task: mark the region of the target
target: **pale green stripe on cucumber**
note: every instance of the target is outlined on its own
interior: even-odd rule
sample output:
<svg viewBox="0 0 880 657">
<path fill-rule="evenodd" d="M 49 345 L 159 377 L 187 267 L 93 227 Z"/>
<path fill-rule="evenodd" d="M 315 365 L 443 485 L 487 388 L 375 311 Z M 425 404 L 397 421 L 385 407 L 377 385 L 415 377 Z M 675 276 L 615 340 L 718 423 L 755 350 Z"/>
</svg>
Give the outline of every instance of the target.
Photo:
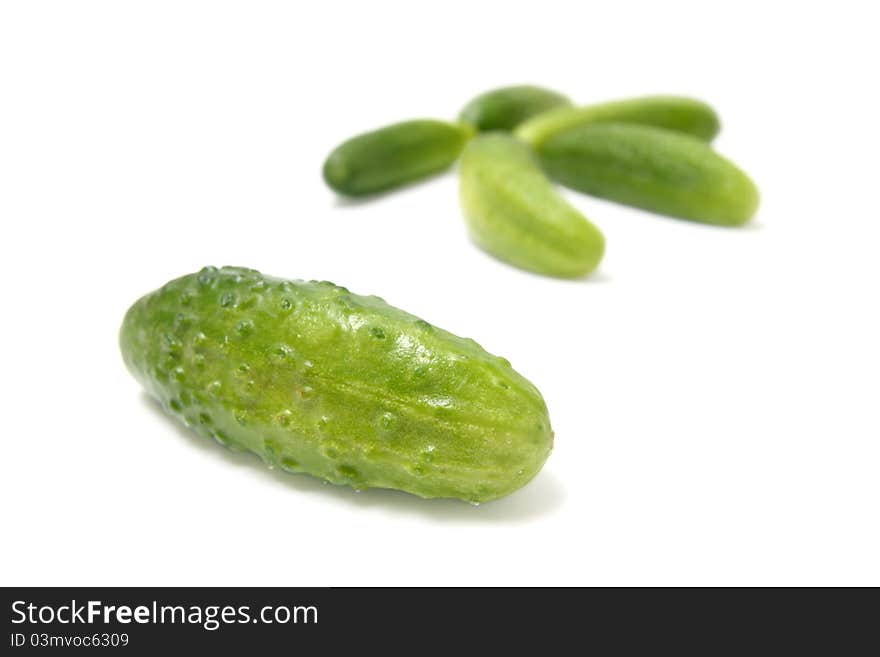
<svg viewBox="0 0 880 657">
<path fill-rule="evenodd" d="M 717 153 L 704 141 L 687 135 L 643 125 L 616 123 L 598 123 L 567 130 L 548 139 L 539 149 L 542 165 L 550 177 L 568 187 L 596 196 L 662 214 L 704 223 L 726 226 L 737 226 L 749 221 L 759 205 L 759 192 L 749 177 L 734 164 Z"/>
<path fill-rule="evenodd" d="M 570 100 L 565 96 L 552 90 L 532 85 L 519 85 L 494 89 L 477 96 L 467 103 L 459 115 L 459 120 L 472 125 L 480 132 L 491 131 L 510 131 L 529 118 L 557 107 L 571 105 Z"/>
<path fill-rule="evenodd" d="M 652 126 L 687 134 L 709 142 L 720 132 L 720 121 L 715 111 L 704 102 L 690 98 L 674 96 L 648 96 L 577 107 L 560 107 L 538 115 L 521 124 L 515 131 L 516 136 L 535 148 L 540 148 L 546 140 L 557 134 L 580 126 L 604 122 L 633 123 Z"/>
<path fill-rule="evenodd" d="M 533 272 L 551 276 L 571 278 L 584 276 L 594 270 L 601 260 L 604 252 L 604 238 L 601 232 L 565 201 L 541 170 L 531 150 L 524 144 L 510 136 L 500 133 L 491 133 L 474 138 L 466 147 L 460 163 L 460 201 L 469 231 L 476 244 L 502 261 Z"/>
<path fill-rule="evenodd" d="M 334 149 L 323 164 L 323 177 L 327 184 L 338 193 L 350 196 L 362 196 L 389 190 L 419 180 L 448 169 L 458 157 L 462 149 L 473 133 L 473 128 L 466 124 L 460 124 L 430 119 L 417 119 L 394 124 L 353 137 Z"/>
</svg>

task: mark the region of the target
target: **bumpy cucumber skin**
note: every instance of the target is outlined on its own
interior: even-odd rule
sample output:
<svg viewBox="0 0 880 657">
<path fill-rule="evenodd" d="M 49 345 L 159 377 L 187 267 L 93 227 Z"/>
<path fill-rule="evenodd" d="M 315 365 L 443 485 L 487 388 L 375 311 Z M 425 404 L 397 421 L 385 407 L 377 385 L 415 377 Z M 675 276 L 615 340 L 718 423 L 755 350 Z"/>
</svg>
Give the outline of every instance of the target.
<svg viewBox="0 0 880 657">
<path fill-rule="evenodd" d="M 445 170 L 453 164 L 473 132 L 471 126 L 429 119 L 418 119 L 395 124 L 351 138 L 333 150 L 324 163 L 323 176 L 327 184 L 338 193 L 349 196 L 363 196 L 389 190 Z"/>
<path fill-rule="evenodd" d="M 616 124 L 609 123 L 583 126 L 564 132 L 548 140 L 539 151 L 544 170 L 555 180 L 571 188 L 593 195 L 662 214 L 704 223 L 725 226 L 740 226 L 751 218 L 759 205 L 759 192 L 748 176 L 733 163 L 719 155 L 706 143 L 695 138 L 666 130 L 631 124 Z"/>
<path fill-rule="evenodd" d="M 328 282 L 282 281 L 245 268 L 210 268 L 176 279 L 136 302 L 126 314 L 120 333 L 120 346 L 127 368 L 167 412 L 199 432 L 231 447 L 256 452 L 267 464 L 291 471 L 309 473 L 333 483 L 364 489 L 373 487 L 399 489 L 425 498 L 447 497 L 479 503 L 501 497 L 523 486 L 540 470 L 552 447 L 552 433 L 545 403 L 535 387 L 512 369 L 507 360 L 491 355 L 472 340 L 460 338 L 389 305 L 377 297 L 358 296 Z"/>
<path fill-rule="evenodd" d="M 520 125 L 515 132 L 516 136 L 535 148 L 539 148 L 551 137 L 562 132 L 585 125 L 603 122 L 633 123 L 661 128 L 687 134 L 709 142 L 720 132 L 720 121 L 716 112 L 704 102 L 691 98 L 672 96 L 649 96 L 578 107 L 561 107 L 538 115 Z"/>
<path fill-rule="evenodd" d="M 527 119 L 551 109 L 572 104 L 567 97 L 555 91 L 531 85 L 520 85 L 500 88 L 489 91 L 475 97 L 464 107 L 459 116 L 460 121 L 471 124 L 478 131 L 510 131 Z"/>
<path fill-rule="evenodd" d="M 582 277 L 594 270 L 604 255 L 604 238 L 600 231 L 564 200 L 542 171 L 529 148 L 509 135 L 501 133 L 492 133 L 476 137 L 464 151 L 460 166 L 460 201 L 470 234 L 479 246 L 499 259 L 524 269 L 545 275 L 568 278 Z"/>
</svg>

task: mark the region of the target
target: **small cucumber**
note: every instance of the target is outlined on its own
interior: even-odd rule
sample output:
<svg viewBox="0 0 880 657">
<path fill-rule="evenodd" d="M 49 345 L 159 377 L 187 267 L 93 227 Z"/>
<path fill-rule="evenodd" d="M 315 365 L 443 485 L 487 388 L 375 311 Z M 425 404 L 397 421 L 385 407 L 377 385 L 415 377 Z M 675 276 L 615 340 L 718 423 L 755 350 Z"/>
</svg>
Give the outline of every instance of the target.
<svg viewBox="0 0 880 657">
<path fill-rule="evenodd" d="M 717 154 L 708 144 L 696 138 L 666 130 L 633 124 L 604 123 L 584 126 L 561 133 L 549 139 L 539 151 L 544 168 L 551 177 L 562 184 L 579 191 L 662 214 L 715 225 L 736 226 L 747 222 L 753 215 L 759 203 L 758 190 L 748 176 L 730 161 Z"/>
<path fill-rule="evenodd" d="M 338 193 L 350 196 L 362 196 L 388 190 L 421 179 L 449 168 L 457 158 L 473 132 L 470 126 L 429 119 L 421 119 L 398 123 L 351 138 L 333 150 L 324 163 L 323 174 L 326 183 Z"/>
<path fill-rule="evenodd" d="M 360 489 L 375 487 L 398 489 L 423 497 L 453 497 L 476 503 L 498 498 L 523 486 L 539 471 L 551 451 L 552 433 L 545 403 L 535 387 L 512 369 L 508 361 L 485 352 L 476 342 L 456 336 L 389 305 L 377 297 L 358 296 L 328 282 L 281 281 L 244 268 L 209 268 L 177 279 L 140 299 L 128 310 L 120 330 L 120 346 L 127 368 L 168 413 L 200 433 L 231 447 L 255 452 L 270 465 Z"/>
<path fill-rule="evenodd" d="M 662 128 L 691 135 L 709 142 L 719 133 L 720 123 L 717 114 L 710 106 L 698 100 L 673 96 L 651 96 L 578 107 L 561 107 L 536 116 L 520 125 L 515 132 L 516 136 L 537 149 L 548 139 L 564 131 L 583 125 L 604 122 L 635 123 Z"/>
<path fill-rule="evenodd" d="M 461 111 L 459 119 L 474 126 L 479 131 L 511 131 L 518 125 L 531 117 L 557 107 L 570 105 L 570 100 L 560 93 L 540 87 L 528 85 L 502 87 L 474 97 Z"/>
<path fill-rule="evenodd" d="M 481 248 L 503 261 L 533 272 L 558 277 L 581 277 L 594 270 L 604 254 L 604 238 L 601 232 L 565 201 L 540 169 L 530 149 L 512 137 L 499 132 L 476 137 L 466 148 L 460 164 L 460 198 L 463 211 L 471 236 Z"/>
</svg>

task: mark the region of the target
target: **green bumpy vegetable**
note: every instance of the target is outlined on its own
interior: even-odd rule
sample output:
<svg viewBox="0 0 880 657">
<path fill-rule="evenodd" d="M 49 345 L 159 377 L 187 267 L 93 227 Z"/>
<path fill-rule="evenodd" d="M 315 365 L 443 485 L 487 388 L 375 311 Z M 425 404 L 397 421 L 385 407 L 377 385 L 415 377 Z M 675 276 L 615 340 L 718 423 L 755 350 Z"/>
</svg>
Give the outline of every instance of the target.
<svg viewBox="0 0 880 657">
<path fill-rule="evenodd" d="M 467 125 L 428 119 L 421 119 L 398 123 L 351 138 L 333 150 L 324 163 L 323 174 L 326 183 L 338 193 L 350 196 L 362 196 L 389 190 L 443 171 L 452 165 L 473 133 L 473 129 Z"/>
<path fill-rule="evenodd" d="M 715 111 L 704 102 L 690 98 L 671 96 L 650 96 L 579 107 L 562 107 L 538 115 L 520 125 L 515 132 L 516 136 L 535 148 L 539 148 L 552 136 L 580 126 L 604 122 L 633 123 L 661 128 L 687 134 L 709 142 L 720 132 L 720 121 Z"/>
<path fill-rule="evenodd" d="M 459 120 L 471 124 L 479 131 L 510 131 L 524 121 L 536 115 L 557 107 L 570 105 L 570 100 L 565 96 L 552 90 L 530 85 L 503 87 L 486 92 L 472 99 L 460 113 Z"/>
<path fill-rule="evenodd" d="M 715 152 L 703 141 L 675 132 L 633 124 L 618 124 L 609 123 L 582 126 L 562 133 L 548 140 L 539 151 L 544 169 L 553 179 L 569 187 L 589 194 L 662 214 L 704 223 L 726 226 L 737 226 L 749 221 L 759 205 L 759 192 L 748 176 L 735 165 Z"/>
<path fill-rule="evenodd" d="M 471 236 L 480 247 L 501 260 L 536 273 L 567 278 L 584 276 L 595 269 L 604 254 L 604 238 L 600 231 L 564 200 L 541 170 L 531 150 L 513 137 L 498 132 L 477 137 L 465 148 L 460 167 L 460 198 L 463 211 Z"/>
<path fill-rule="evenodd" d="M 364 489 L 373 487 L 399 489 L 425 498 L 452 497 L 476 503 L 501 497 L 523 486 L 539 471 L 551 451 L 552 433 L 545 403 L 535 387 L 512 369 L 507 360 L 491 355 L 472 340 L 460 338 L 389 305 L 377 297 L 358 296 L 330 283 L 279 280 L 245 268 L 209 268 L 177 279 L 140 299 L 128 310 L 120 331 L 121 350 L 128 369 L 167 412 L 202 434 L 232 447 L 257 453 L 271 466 L 311 474 L 333 483 Z"/>
</svg>

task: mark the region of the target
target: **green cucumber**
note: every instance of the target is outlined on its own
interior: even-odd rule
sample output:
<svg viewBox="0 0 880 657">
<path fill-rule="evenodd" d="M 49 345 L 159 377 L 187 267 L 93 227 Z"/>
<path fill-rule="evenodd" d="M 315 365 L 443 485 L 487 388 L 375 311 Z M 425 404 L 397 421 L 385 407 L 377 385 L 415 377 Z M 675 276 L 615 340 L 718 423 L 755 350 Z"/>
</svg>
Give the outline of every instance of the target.
<svg viewBox="0 0 880 657">
<path fill-rule="evenodd" d="M 398 123 L 351 138 L 332 151 L 323 165 L 323 176 L 329 187 L 341 194 L 351 196 L 362 196 L 389 190 L 443 171 L 453 164 L 473 132 L 471 126 L 429 119 L 420 119 Z"/>
<path fill-rule="evenodd" d="M 464 107 L 459 116 L 460 121 L 471 124 L 477 131 L 511 131 L 518 125 L 531 117 L 557 107 L 570 105 L 570 100 L 565 96 L 552 90 L 530 85 L 504 87 L 486 92 L 475 97 Z"/>
<path fill-rule="evenodd" d="M 377 487 L 403 490 L 425 498 L 450 497 L 479 503 L 501 497 L 525 485 L 540 469 L 551 451 L 552 433 L 545 403 L 535 387 L 512 369 L 507 360 L 491 355 L 472 340 L 460 338 L 393 307 L 377 297 L 358 296 L 330 283 L 279 280 L 248 269 L 210 267 L 177 279 L 138 300 L 126 313 L 120 332 L 120 346 L 127 368 L 168 413 L 203 434 L 231 447 L 256 453 L 270 465 L 360 489 Z"/>
<path fill-rule="evenodd" d="M 546 141 L 539 151 L 544 170 L 555 180 L 568 187 L 596 196 L 666 215 L 716 225 L 737 226 L 749 221 L 759 205 L 759 192 L 748 176 L 735 165 L 715 152 L 708 144 L 696 138 L 666 130 L 633 124 L 606 123 L 582 126 L 559 134 Z"/>
<path fill-rule="evenodd" d="M 520 125 L 515 132 L 516 136 L 537 149 L 550 137 L 570 129 L 584 125 L 605 122 L 633 123 L 662 128 L 691 135 L 710 142 L 720 131 L 720 121 L 715 111 L 704 102 L 690 98 L 671 96 L 649 96 L 578 107 L 561 107 L 538 115 Z"/>
<path fill-rule="evenodd" d="M 571 278 L 584 276 L 595 269 L 604 254 L 604 238 L 600 231 L 564 200 L 541 170 L 531 150 L 513 137 L 500 133 L 492 133 L 476 137 L 464 151 L 460 166 L 460 200 L 469 231 L 474 241 L 483 249 L 501 260 L 527 270 L 546 275 Z"/>
</svg>

